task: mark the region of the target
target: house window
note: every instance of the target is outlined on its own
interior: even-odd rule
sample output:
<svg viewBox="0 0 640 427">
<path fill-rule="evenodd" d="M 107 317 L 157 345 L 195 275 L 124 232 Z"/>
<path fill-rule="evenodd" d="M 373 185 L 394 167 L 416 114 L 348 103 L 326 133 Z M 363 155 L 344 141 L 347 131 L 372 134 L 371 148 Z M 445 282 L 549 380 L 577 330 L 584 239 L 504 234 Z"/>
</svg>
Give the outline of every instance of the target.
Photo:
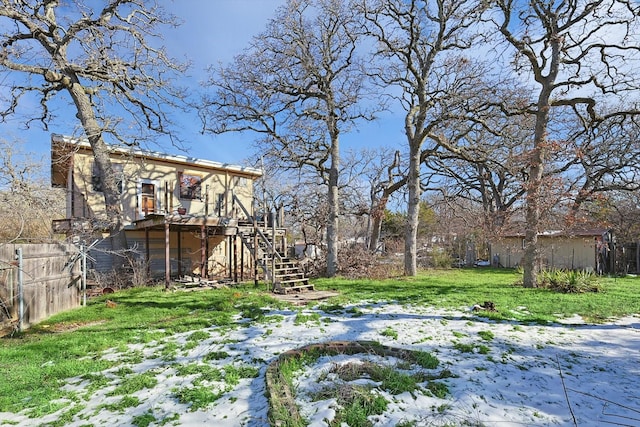
<svg viewBox="0 0 640 427">
<path fill-rule="evenodd" d="M 156 188 L 155 184 L 149 183 L 141 183 L 141 210 L 145 216 L 151 213 L 155 213 Z"/>
<path fill-rule="evenodd" d="M 234 178 L 234 186 L 237 187 L 246 188 L 248 185 L 248 179 L 245 177 L 241 177 L 237 176 L 235 177 Z"/>
<path fill-rule="evenodd" d="M 92 171 L 91 182 L 93 191 L 99 192 L 103 192 L 103 183 L 99 171 L 97 164 L 93 162 L 92 167 Z M 124 190 L 124 169 L 123 164 L 112 163 L 112 168 L 116 177 L 117 187 L 120 194 L 122 194 Z"/>
<path fill-rule="evenodd" d="M 202 187 L 202 179 L 200 176 L 187 174 L 182 172 L 178 172 L 179 180 L 179 195 L 180 199 L 186 199 L 190 200 L 197 199 L 201 199 Z"/>
<path fill-rule="evenodd" d="M 224 193 L 218 193 L 216 197 L 216 200 L 215 211 L 218 216 L 222 216 L 222 214 L 224 206 Z"/>
</svg>

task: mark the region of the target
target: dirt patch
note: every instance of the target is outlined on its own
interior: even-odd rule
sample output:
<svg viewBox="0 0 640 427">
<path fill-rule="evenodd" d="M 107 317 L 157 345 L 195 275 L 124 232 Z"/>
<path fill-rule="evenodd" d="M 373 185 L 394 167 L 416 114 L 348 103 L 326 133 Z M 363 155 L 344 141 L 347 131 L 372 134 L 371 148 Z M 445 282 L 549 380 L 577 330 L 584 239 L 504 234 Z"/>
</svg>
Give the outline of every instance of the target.
<svg viewBox="0 0 640 427">
<path fill-rule="evenodd" d="M 303 306 L 313 302 L 325 300 L 332 297 L 338 296 L 340 294 L 336 291 L 320 291 L 315 290 L 311 291 L 306 291 L 297 293 L 283 294 L 271 294 L 274 298 L 291 303 L 291 304 Z"/>
<path fill-rule="evenodd" d="M 83 327 L 92 326 L 98 325 L 106 323 L 106 320 L 100 320 L 102 321 L 86 322 L 66 322 L 58 323 L 51 325 L 44 324 L 39 327 L 43 330 L 55 333 L 70 332 L 79 329 Z"/>
</svg>

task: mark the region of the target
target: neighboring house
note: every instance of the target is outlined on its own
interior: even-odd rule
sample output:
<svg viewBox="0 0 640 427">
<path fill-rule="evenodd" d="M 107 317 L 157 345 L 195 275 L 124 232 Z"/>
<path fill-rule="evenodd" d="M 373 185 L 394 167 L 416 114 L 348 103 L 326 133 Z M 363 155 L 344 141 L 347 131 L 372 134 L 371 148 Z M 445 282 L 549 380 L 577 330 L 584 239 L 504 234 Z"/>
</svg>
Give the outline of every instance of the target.
<svg viewBox="0 0 640 427">
<path fill-rule="evenodd" d="M 201 159 L 131 149 L 112 147 L 110 157 L 120 185 L 122 208 L 128 245 L 135 250 L 153 275 L 197 275 L 203 277 L 231 277 L 238 274 L 238 268 L 251 272 L 251 256 L 239 237 L 239 226 L 252 222 L 250 211 L 253 199 L 254 181 L 263 174 L 259 169 L 230 165 Z M 66 189 L 66 218 L 53 221 L 54 231 L 83 240 L 86 245 L 101 237 L 100 221 L 105 217 L 104 199 L 99 177 L 94 168 L 93 153 L 88 141 L 53 135 L 51 140 L 52 158 L 52 186 Z M 122 259 L 109 252 L 109 238 L 99 241 L 92 253 L 91 269 L 106 271 L 113 269 Z"/>
<path fill-rule="evenodd" d="M 608 261 L 608 240 L 612 237 L 606 229 L 593 229 L 591 230 L 557 231 L 542 232 L 538 236 L 538 246 L 540 263 L 542 268 L 552 268 L 578 270 L 586 270 L 602 272 L 607 270 L 606 265 Z M 509 235 L 505 235 L 491 243 L 491 261 L 494 266 L 500 266 L 510 268 L 521 266 L 524 253 L 524 232 Z"/>
</svg>

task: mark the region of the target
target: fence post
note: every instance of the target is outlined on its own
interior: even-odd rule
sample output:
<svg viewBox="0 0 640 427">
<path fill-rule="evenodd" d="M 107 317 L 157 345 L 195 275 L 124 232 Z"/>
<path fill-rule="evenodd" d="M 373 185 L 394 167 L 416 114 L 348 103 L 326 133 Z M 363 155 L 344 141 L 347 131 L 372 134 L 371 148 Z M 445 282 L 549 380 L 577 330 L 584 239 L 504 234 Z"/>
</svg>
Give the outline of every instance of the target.
<svg viewBox="0 0 640 427">
<path fill-rule="evenodd" d="M 83 306 L 87 306 L 87 268 L 86 270 L 87 262 L 86 264 L 87 258 L 87 249 L 83 243 L 80 247 L 82 258 L 81 270 L 82 276 L 82 282 L 83 302 Z"/>
<path fill-rule="evenodd" d="M 23 329 L 24 309 L 24 294 L 23 271 L 23 263 L 22 248 L 17 248 L 15 253 L 18 266 L 18 329 L 21 333 Z"/>
</svg>

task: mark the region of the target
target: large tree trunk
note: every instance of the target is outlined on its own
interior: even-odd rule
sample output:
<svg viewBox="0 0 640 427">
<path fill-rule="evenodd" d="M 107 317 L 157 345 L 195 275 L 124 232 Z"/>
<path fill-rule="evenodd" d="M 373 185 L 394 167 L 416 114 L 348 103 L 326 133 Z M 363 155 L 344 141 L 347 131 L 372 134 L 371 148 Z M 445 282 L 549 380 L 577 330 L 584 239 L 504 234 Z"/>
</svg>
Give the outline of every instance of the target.
<svg viewBox="0 0 640 427">
<path fill-rule="evenodd" d="M 340 159 L 338 135 L 332 137 L 331 149 L 330 150 L 331 164 L 329 172 L 328 198 L 329 212 L 329 216 L 327 226 L 327 264 L 326 271 L 327 277 L 333 277 L 337 274 L 338 268 L 338 229 L 339 207 L 338 171 Z"/>
<path fill-rule="evenodd" d="M 540 188 L 543 169 L 540 156 L 540 148 L 535 148 L 533 156 L 535 159 L 529 169 L 530 174 L 526 199 L 526 219 L 525 242 L 525 248 L 523 260 L 523 286 L 531 288 L 537 286 L 537 279 L 539 266 L 538 259 L 538 233 L 540 217 Z"/>
<path fill-rule="evenodd" d="M 372 202 L 370 214 L 370 221 L 371 223 L 370 230 L 369 251 L 374 252 L 377 250 L 381 234 L 381 229 L 387 204 L 390 196 L 406 184 L 406 176 L 394 183 L 395 176 L 393 171 L 400 165 L 400 152 L 396 151 L 394 155 L 394 161 L 387 167 L 388 177 L 388 183 L 382 191 L 381 195 L 377 200 L 374 187 L 371 191 L 371 198 Z"/>
<path fill-rule="evenodd" d="M 549 118 L 549 102 L 551 91 L 549 85 L 544 85 L 539 97 L 534 136 L 534 146 L 529 161 L 529 177 L 527 182 L 526 211 L 525 250 L 523 260 L 523 286 L 530 288 L 536 287 L 539 270 L 538 253 L 538 238 L 540 218 L 541 190 L 546 148 L 546 130 Z"/>
<path fill-rule="evenodd" d="M 376 251 L 378 247 L 378 244 L 380 239 L 382 222 L 384 217 L 384 213 L 387 204 L 388 198 L 385 193 L 378 201 L 373 202 L 370 217 L 370 233 L 369 244 L 368 248 L 372 253 Z"/>
<path fill-rule="evenodd" d="M 554 83 L 558 73 L 560 45 L 560 37 L 553 37 L 552 42 L 552 55 L 549 67 L 549 74 L 545 77 L 539 76 L 538 81 L 542 86 L 538 97 L 535 123 L 533 148 L 530 159 L 529 172 L 529 177 L 527 181 L 526 213 L 525 250 L 523 261 L 524 275 L 523 273 L 523 286 L 529 288 L 536 287 L 538 283 L 537 279 L 539 270 L 538 249 L 538 237 L 540 218 L 541 190 L 547 146 L 547 130 L 551 105 L 551 97 L 554 87 Z"/>
<path fill-rule="evenodd" d="M 79 118 L 92 149 L 95 163 L 99 172 L 105 201 L 105 209 L 108 229 L 111 239 L 112 250 L 117 253 L 123 253 L 127 248 L 126 236 L 123 230 L 124 226 L 121 208 L 120 193 L 118 187 L 118 181 L 113 171 L 108 148 L 102 137 L 102 130 L 97 120 L 89 97 L 77 79 L 69 84 L 68 90 L 77 108 Z"/>
<path fill-rule="evenodd" d="M 408 178 L 407 184 L 408 188 L 408 209 L 405 232 L 404 270 L 405 276 L 415 276 L 417 272 L 417 232 L 419 221 L 419 215 L 421 191 L 420 182 L 420 149 L 411 144 L 410 151 Z"/>
</svg>

